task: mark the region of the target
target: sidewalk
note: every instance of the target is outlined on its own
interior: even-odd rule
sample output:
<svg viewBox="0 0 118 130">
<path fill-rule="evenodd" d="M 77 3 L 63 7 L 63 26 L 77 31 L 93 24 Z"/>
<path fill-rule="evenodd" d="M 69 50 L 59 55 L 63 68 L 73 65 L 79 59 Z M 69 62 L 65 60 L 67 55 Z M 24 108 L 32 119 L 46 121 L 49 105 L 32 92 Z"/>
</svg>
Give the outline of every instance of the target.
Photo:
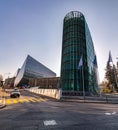
<svg viewBox="0 0 118 130">
<path fill-rule="evenodd" d="M 73 102 L 86 103 L 96 103 L 111 104 L 118 104 L 118 95 L 107 95 L 99 97 L 93 96 L 86 96 L 85 99 L 85 101 L 82 96 L 75 96 L 77 97 L 73 96 L 65 96 L 61 97 L 61 101 L 69 102 Z"/>
<path fill-rule="evenodd" d="M 5 107 L 6 106 L 5 99 L 8 95 L 9 97 L 9 94 L 5 92 L 5 91 L 0 88 L 0 109 Z"/>
</svg>

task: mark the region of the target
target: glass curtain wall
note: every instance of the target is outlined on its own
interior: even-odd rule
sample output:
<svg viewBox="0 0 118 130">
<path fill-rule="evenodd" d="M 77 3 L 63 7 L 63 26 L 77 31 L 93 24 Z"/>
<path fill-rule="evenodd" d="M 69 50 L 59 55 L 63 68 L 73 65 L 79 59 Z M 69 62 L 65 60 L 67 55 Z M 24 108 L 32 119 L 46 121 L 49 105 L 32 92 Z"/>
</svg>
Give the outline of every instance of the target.
<svg viewBox="0 0 118 130">
<path fill-rule="evenodd" d="M 86 92 L 88 92 L 90 91 L 89 86 L 91 85 L 90 83 L 91 77 L 90 77 L 93 70 L 93 65 L 92 65 L 95 53 L 94 54 L 94 49 L 92 41 L 89 30 L 84 17 L 82 13 L 76 11 L 72 11 L 65 16 L 63 23 L 63 33 L 62 46 L 62 50 L 61 69 L 61 84 L 62 90 L 71 91 L 78 91 L 82 92 L 83 90 L 83 79 L 84 81 L 84 87 Z M 78 70 L 78 66 L 81 56 L 83 61 L 83 66 L 79 69 Z M 82 68 L 83 70 L 83 74 L 84 78 L 82 78 Z M 91 68 L 92 66 L 92 70 L 90 70 Z"/>
</svg>

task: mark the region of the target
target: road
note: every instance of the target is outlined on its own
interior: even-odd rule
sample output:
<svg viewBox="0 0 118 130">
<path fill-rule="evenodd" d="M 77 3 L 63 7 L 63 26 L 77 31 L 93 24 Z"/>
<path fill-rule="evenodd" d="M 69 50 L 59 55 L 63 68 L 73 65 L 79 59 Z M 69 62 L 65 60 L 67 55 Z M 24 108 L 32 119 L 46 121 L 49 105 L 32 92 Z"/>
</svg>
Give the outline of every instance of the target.
<svg viewBox="0 0 118 130">
<path fill-rule="evenodd" d="M 0 109 L 0 130 L 118 130 L 118 105 L 116 104 L 108 104 L 88 103 L 79 103 L 75 102 L 59 101 L 50 98 L 39 96 L 41 95 L 34 94 L 24 90 L 22 90 L 21 93 L 21 97 L 18 99 L 11 99 L 9 96 L 6 101 L 7 106 L 4 109 Z"/>
</svg>

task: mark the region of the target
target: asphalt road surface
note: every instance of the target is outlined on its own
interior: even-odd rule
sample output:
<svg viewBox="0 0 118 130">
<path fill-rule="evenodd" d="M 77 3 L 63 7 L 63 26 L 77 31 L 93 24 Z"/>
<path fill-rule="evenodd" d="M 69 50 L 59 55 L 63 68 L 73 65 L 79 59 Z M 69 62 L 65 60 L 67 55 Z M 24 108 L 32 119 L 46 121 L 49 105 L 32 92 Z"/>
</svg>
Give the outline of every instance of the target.
<svg viewBox="0 0 118 130">
<path fill-rule="evenodd" d="M 0 130 L 118 130 L 118 104 L 108 104 L 88 103 L 82 103 L 72 102 L 60 101 L 53 99 L 45 97 L 40 96 L 40 95 L 28 92 L 29 91 L 22 90 L 21 92 L 21 96 L 20 98 L 12 99 L 9 97 L 5 100 L 7 105 L 4 109 L 0 109 Z"/>
</svg>

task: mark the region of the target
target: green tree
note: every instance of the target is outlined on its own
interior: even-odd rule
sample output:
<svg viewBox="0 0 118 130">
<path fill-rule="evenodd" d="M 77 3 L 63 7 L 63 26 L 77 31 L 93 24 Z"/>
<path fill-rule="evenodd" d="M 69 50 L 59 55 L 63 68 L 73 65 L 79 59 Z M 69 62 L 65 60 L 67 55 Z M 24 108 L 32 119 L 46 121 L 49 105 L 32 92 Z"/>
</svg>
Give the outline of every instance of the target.
<svg viewBox="0 0 118 130">
<path fill-rule="evenodd" d="M 117 70 L 115 66 L 116 65 L 112 65 L 108 63 L 107 62 L 106 70 L 105 77 L 108 81 L 107 88 L 111 89 L 113 91 L 118 91 L 117 84 Z"/>
<path fill-rule="evenodd" d="M 0 73 L 0 86 L 2 86 L 3 77 Z"/>
</svg>

